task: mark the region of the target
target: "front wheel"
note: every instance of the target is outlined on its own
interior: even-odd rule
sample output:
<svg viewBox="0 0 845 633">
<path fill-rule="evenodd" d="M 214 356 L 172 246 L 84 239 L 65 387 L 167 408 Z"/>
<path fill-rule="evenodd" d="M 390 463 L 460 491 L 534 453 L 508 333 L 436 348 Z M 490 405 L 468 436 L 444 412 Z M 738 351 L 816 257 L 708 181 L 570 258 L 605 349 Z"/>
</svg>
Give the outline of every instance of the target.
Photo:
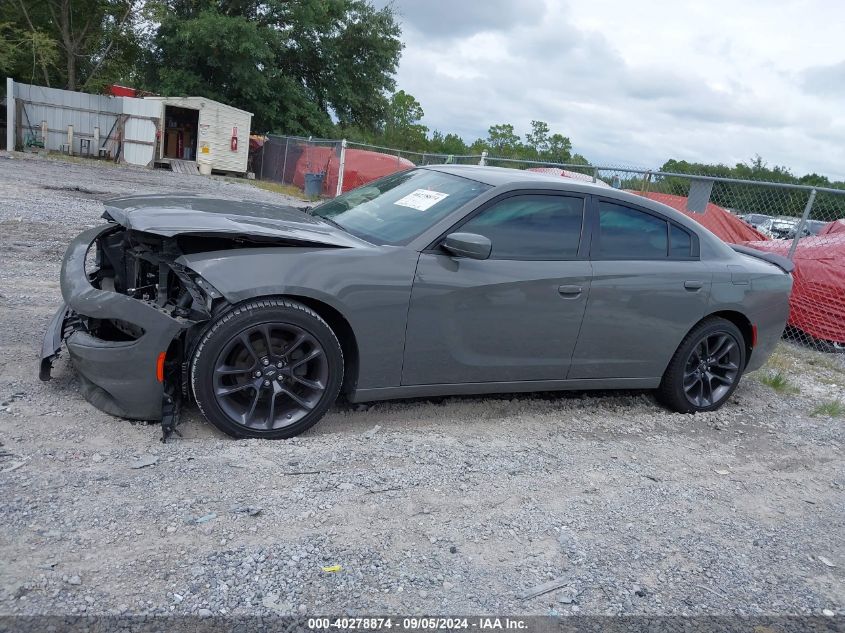
<svg viewBox="0 0 845 633">
<path fill-rule="evenodd" d="M 744 337 L 734 324 L 722 318 L 712 317 L 698 324 L 684 339 L 667 367 L 657 392 L 658 399 L 672 410 L 683 413 L 712 411 L 723 405 L 738 386 L 746 361 Z"/>
<path fill-rule="evenodd" d="M 283 299 L 263 299 L 241 304 L 226 312 L 212 325 L 201 339 L 191 363 L 191 385 L 198 407 L 207 419 L 224 433 L 234 437 L 281 439 L 298 435 L 318 422 L 336 399 L 342 382 L 344 365 L 341 346 L 327 323 L 311 309 L 297 302 Z"/>
</svg>

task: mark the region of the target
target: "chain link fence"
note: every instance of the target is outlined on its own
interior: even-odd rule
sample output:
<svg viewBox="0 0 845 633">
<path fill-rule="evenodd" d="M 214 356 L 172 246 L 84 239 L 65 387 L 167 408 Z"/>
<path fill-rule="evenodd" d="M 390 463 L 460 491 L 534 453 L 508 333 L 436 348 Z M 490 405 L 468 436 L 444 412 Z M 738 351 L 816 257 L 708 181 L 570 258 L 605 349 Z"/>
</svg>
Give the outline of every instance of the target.
<svg viewBox="0 0 845 633">
<path fill-rule="evenodd" d="M 253 149 L 250 154 L 251 170 L 258 179 L 297 188 L 304 196 L 314 199 L 321 197 L 333 197 L 339 193 L 338 184 L 343 181 L 342 166 L 343 148 L 344 142 L 339 140 L 319 139 L 292 136 L 266 135 L 261 145 Z"/>
<path fill-rule="evenodd" d="M 383 153 L 395 156 L 406 164 L 411 163 L 415 166 L 419 166 L 445 164 L 472 164 L 477 165 L 482 157 L 481 155 L 460 155 L 433 153 L 428 153 L 404 150 L 357 142 L 350 142 L 346 143 L 348 148 L 367 152 Z"/>
<path fill-rule="evenodd" d="M 451 155 L 408 151 L 342 140 L 319 139 L 293 136 L 266 135 L 260 145 L 253 148 L 250 155 L 250 169 L 258 179 L 298 188 L 307 198 L 333 197 L 388 174 L 416 166 L 436 164 L 478 164 L 481 155 Z"/>
<path fill-rule="evenodd" d="M 743 244 L 789 257 L 795 264 L 793 293 L 790 302 L 790 315 L 786 336 L 803 345 L 829 352 L 845 352 L 845 190 L 787 183 L 732 179 L 704 174 L 669 173 L 622 165 L 592 165 L 580 163 L 554 163 L 480 155 L 451 155 L 415 152 L 355 142 L 269 135 L 261 148 L 254 152 L 253 170 L 258 178 L 296 187 L 308 197 L 333 197 L 385 175 L 416 166 L 439 164 L 477 164 L 529 170 L 628 191 L 663 203 L 687 214 L 729 243 Z"/>
</svg>

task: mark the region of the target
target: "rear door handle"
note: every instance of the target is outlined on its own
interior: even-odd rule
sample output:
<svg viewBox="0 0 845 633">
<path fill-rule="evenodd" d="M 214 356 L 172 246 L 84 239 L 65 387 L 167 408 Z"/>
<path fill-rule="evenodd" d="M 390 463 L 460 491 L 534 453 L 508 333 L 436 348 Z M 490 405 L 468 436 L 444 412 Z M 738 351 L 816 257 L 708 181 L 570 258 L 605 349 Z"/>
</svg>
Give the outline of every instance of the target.
<svg viewBox="0 0 845 633">
<path fill-rule="evenodd" d="M 578 296 L 582 293 L 582 287 L 574 285 L 562 285 L 558 287 L 558 292 L 563 296 L 569 298 L 574 298 Z"/>
<path fill-rule="evenodd" d="M 702 281 L 694 280 L 688 280 L 684 282 L 684 288 L 691 291 L 695 291 L 699 290 L 703 287 L 704 283 Z"/>
</svg>

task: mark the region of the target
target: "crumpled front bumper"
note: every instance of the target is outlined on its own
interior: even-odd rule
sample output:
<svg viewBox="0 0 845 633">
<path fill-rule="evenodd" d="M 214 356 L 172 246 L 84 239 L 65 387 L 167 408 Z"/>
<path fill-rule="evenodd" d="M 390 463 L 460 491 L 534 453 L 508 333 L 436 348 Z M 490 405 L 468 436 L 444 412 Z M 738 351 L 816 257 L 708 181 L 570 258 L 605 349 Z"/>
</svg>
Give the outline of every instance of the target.
<svg viewBox="0 0 845 633">
<path fill-rule="evenodd" d="M 61 271 L 61 290 L 65 302 L 50 322 L 43 341 L 40 380 L 49 380 L 51 366 L 64 340 L 73 364 L 81 378 L 83 395 L 96 407 L 110 414 L 131 419 L 161 420 L 164 386 L 157 376 L 158 354 L 166 352 L 174 337 L 193 323 L 171 317 L 167 312 L 153 305 L 119 293 L 97 289 L 91 284 L 85 270 L 85 259 L 90 246 L 100 235 L 116 228 L 112 223 L 85 231 L 72 241 L 65 254 Z M 100 339 L 85 330 L 79 316 L 101 319 L 115 319 L 131 323 L 143 329 L 143 334 L 135 340 L 115 341 Z"/>
</svg>

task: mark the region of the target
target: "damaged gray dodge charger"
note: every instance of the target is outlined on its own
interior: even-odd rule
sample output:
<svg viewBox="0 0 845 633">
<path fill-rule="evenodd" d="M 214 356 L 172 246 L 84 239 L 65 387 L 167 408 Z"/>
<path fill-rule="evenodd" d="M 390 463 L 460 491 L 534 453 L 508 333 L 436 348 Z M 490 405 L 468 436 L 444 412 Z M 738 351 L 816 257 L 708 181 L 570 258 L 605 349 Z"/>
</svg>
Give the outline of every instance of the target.
<svg viewBox="0 0 845 633">
<path fill-rule="evenodd" d="M 106 205 L 105 225 L 82 232 L 69 246 L 61 270 L 62 305 L 51 322 L 42 345 L 41 379 L 49 380 L 52 362 L 65 342 L 87 400 L 117 417 L 162 421 L 165 437 L 175 429 L 181 404 L 193 400 L 211 423 L 234 437 L 288 438 L 314 426 L 341 393 L 352 402 L 423 396 L 617 388 L 656 389 L 660 401 L 677 412 L 713 411 L 729 398 L 744 372 L 761 367 L 784 330 L 792 281 L 788 259 L 727 245 L 688 217 L 668 207 L 633 194 L 535 173 L 486 167 L 438 166 L 396 173 L 308 210 L 188 196 L 145 196 L 117 199 Z"/>
</svg>

